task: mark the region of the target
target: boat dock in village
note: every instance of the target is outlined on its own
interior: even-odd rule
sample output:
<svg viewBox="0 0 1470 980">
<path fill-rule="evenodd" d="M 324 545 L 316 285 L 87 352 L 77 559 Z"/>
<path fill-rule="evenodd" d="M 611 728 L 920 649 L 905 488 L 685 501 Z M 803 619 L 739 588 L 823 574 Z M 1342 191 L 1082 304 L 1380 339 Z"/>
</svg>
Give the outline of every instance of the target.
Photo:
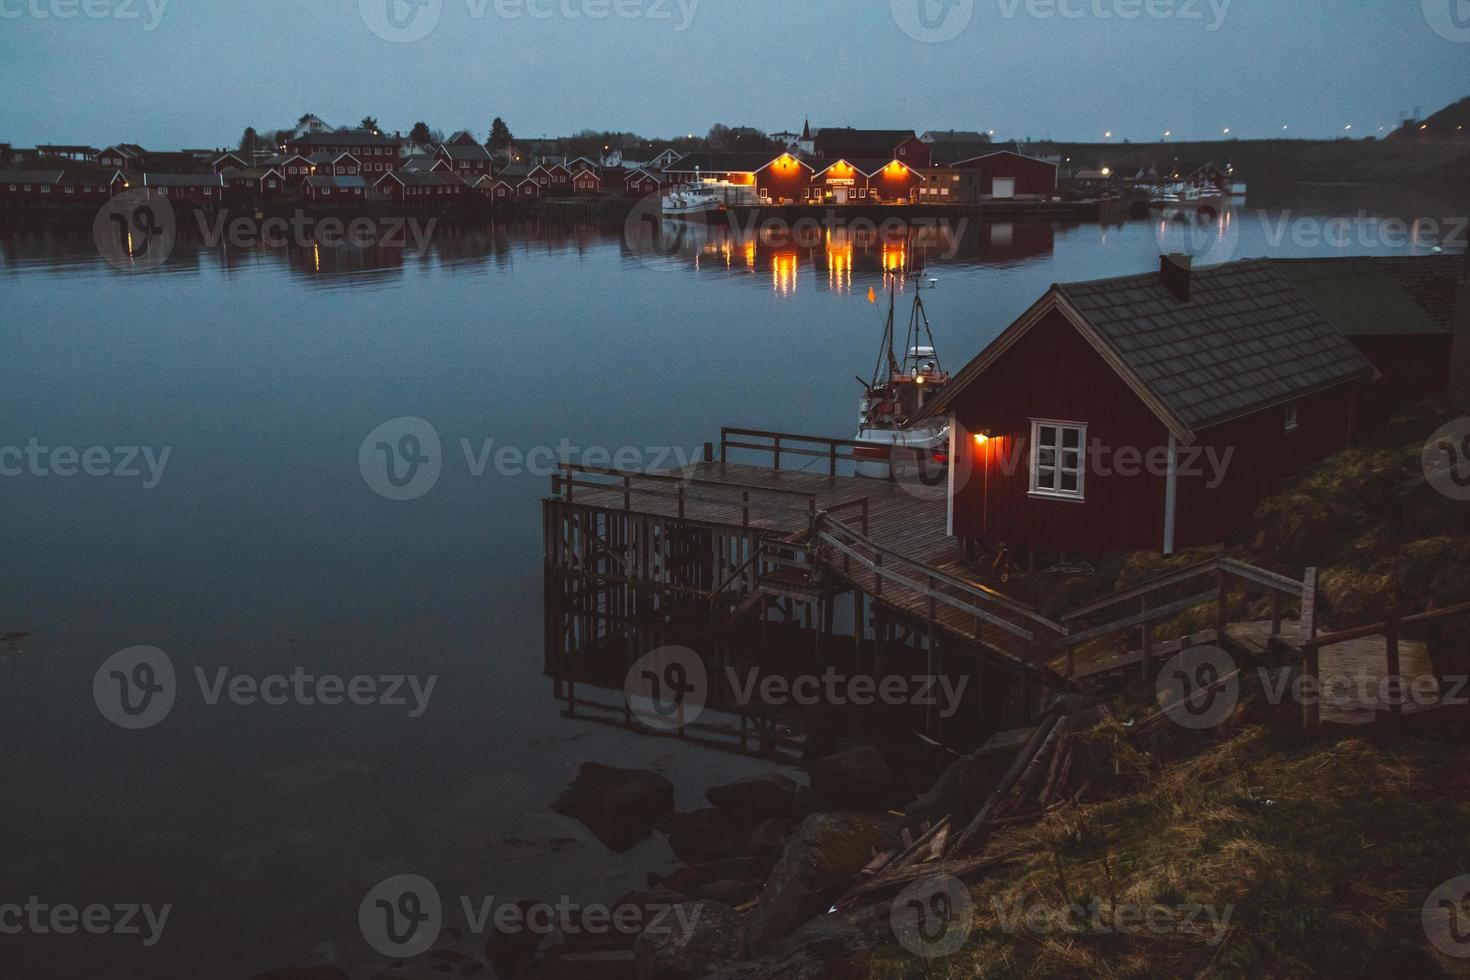
<svg viewBox="0 0 1470 980">
<path fill-rule="evenodd" d="M 1163 662 L 1185 648 L 1209 645 L 1224 649 L 1239 665 L 1295 663 L 1308 677 L 1355 677 L 1353 690 L 1301 708 L 1301 726 L 1356 725 L 1432 708 L 1423 704 L 1389 707 L 1353 695 L 1394 675 L 1435 684 L 1425 644 L 1400 637 L 1396 623 L 1325 635 L 1317 618 L 1315 569 L 1296 579 L 1222 557 L 1167 574 L 1050 618 L 975 579 L 946 528 L 946 497 L 911 484 L 846 476 L 861 442 L 727 427 L 699 462 L 676 471 L 642 472 L 569 464 L 555 476 L 543 507 L 547 608 L 548 671 L 571 711 L 580 706 L 569 662 L 595 656 L 600 641 L 612 635 L 635 637 L 630 660 L 659 644 L 656 623 L 680 615 L 706 616 L 715 635 L 755 623 L 763 648 L 770 628 L 795 625 L 808 634 L 819 669 L 825 652 L 846 647 L 854 664 L 870 664 L 876 677 L 886 670 L 970 675 L 989 730 L 1032 724 L 1050 695 L 1135 675 L 1152 680 Z M 1202 605 L 1214 608 L 1214 627 L 1182 637 L 1161 636 L 1161 625 Z M 944 743 L 954 726 L 930 709 L 924 723 L 926 736 Z M 602 688 L 616 688 L 628 663 L 604 665 Z M 1268 597 L 1272 616 L 1262 621 L 1243 613 L 1254 601 Z M 1464 613 L 1459 607 L 1434 611 L 1434 619 Z"/>
</svg>

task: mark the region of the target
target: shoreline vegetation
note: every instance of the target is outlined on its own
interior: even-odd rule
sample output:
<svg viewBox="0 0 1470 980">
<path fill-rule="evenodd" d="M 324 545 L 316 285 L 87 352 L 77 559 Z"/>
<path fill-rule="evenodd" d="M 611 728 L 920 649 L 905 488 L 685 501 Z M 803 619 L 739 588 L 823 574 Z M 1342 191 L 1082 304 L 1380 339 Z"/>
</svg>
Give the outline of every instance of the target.
<svg viewBox="0 0 1470 980">
<path fill-rule="evenodd" d="M 615 851 L 662 834 L 673 862 L 617 901 L 668 927 L 618 935 L 527 935 L 523 928 L 455 938 L 425 955 L 423 969 L 469 975 L 491 967 L 518 980 L 592 977 L 632 980 L 817 980 L 821 978 L 1095 976 L 1238 976 L 1461 975 L 1426 929 L 1423 910 L 1450 868 L 1470 868 L 1470 718 L 1463 709 L 1437 726 L 1343 728 L 1303 735 L 1294 706 L 1270 695 L 1300 667 L 1263 662 L 1242 673 L 1239 702 L 1214 728 L 1175 725 L 1158 706 L 1154 685 L 1139 678 L 1057 695 L 1036 727 L 997 733 L 969 754 L 952 753 L 937 779 L 919 779 L 903 736 L 830 738 L 809 747 L 806 785 L 774 770 L 706 789 L 704 809 L 675 811 L 673 786 L 658 773 L 587 763 L 551 809 L 578 820 Z M 1420 606 L 1438 608 L 1470 599 L 1470 507 L 1433 492 L 1418 462 L 1424 440 L 1450 413 L 1436 400 L 1402 411 L 1380 434 L 1305 471 L 1261 505 L 1248 525 L 1223 546 L 1177 556 L 1121 555 L 1090 569 L 1033 573 L 1022 589 L 1064 605 L 1218 552 L 1285 569 L 1307 561 L 1320 566 L 1324 615 L 1337 629 L 1374 617 L 1396 584 Z M 1425 637 L 1439 676 L 1470 672 L 1470 616 L 1446 620 Z M 327 966 L 259 975 L 256 980 L 346 980 L 347 973 Z M 403 963 L 371 974 L 377 980 L 434 975 Z M 916 906 L 937 917 L 913 931 L 902 924 Z M 1165 627 L 1181 635 L 1198 627 L 1186 612 Z"/>
</svg>

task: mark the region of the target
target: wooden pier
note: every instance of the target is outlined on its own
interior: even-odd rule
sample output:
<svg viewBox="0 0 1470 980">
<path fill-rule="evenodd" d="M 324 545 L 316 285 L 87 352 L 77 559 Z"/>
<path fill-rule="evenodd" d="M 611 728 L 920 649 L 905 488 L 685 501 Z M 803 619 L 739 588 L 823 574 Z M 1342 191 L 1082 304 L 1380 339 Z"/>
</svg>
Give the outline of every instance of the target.
<svg viewBox="0 0 1470 980">
<path fill-rule="evenodd" d="M 1217 644 L 1246 662 L 1292 662 L 1309 677 L 1352 677 L 1360 691 L 1387 676 L 1421 681 L 1434 675 L 1424 644 L 1398 640 L 1394 624 L 1319 636 L 1315 569 L 1298 580 L 1223 557 L 1178 570 L 1050 618 L 974 579 L 960 560 L 959 547 L 947 532 L 946 488 L 911 480 L 874 480 L 849 476 L 859 442 L 756 430 L 723 429 L 718 451 L 709 443 L 703 460 L 673 472 L 637 472 L 569 464 L 554 476 L 543 510 L 548 603 L 573 614 L 561 623 L 548 622 L 548 664 L 615 634 L 625 636 L 676 616 L 704 617 L 716 632 L 757 623 L 762 649 L 772 620 L 811 632 L 816 657 L 838 641 L 874 670 L 922 667 L 930 677 L 962 671 L 977 680 L 991 729 L 1030 724 L 1038 714 L 1047 691 L 1096 686 L 1135 675 L 1150 680 L 1164 661 L 1187 645 Z M 1302 726 L 1363 723 L 1404 709 L 1353 700 L 1304 705 Z M 1188 637 L 1158 636 L 1161 625 L 1205 604 L 1213 608 L 1214 628 Z M 931 710 L 925 733 L 942 740 L 945 724 Z M 1268 621 L 1237 614 L 1269 600 Z M 850 608 L 850 629 L 836 623 L 838 599 Z M 632 646 L 645 652 L 658 644 L 650 635 Z M 761 463 L 733 461 L 736 455 L 755 456 Z"/>
</svg>

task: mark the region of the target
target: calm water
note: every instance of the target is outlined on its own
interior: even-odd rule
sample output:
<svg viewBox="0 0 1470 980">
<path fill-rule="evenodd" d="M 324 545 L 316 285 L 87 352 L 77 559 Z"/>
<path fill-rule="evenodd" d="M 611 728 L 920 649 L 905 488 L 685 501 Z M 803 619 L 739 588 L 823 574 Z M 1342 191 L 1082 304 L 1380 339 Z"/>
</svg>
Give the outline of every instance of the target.
<svg viewBox="0 0 1470 980">
<path fill-rule="evenodd" d="M 382 877 L 412 871 L 436 881 L 441 893 L 609 900 L 672 859 L 660 838 L 617 856 L 547 806 L 585 760 L 660 769 L 677 781 L 682 807 L 695 806 L 705 786 L 765 767 L 761 762 L 562 717 L 544 676 L 539 511 L 545 477 L 474 472 L 460 448 L 601 447 L 647 463 L 671 446 L 690 453 L 728 424 L 848 435 L 858 374 L 870 370 L 881 323 L 866 291 L 916 259 L 941 283 L 926 299 L 942 355 L 957 368 L 1053 283 L 1156 268 L 1161 229 L 1147 220 L 1111 226 L 994 225 L 965 227 L 926 248 L 874 245 L 841 233 L 807 245 L 715 235 L 667 259 L 631 253 L 617 229 L 526 223 L 442 235 L 424 254 L 335 250 L 229 251 L 182 243 L 161 269 L 127 275 L 99 260 L 88 230 L 28 228 L 0 232 L 0 447 L 143 447 L 170 454 L 155 487 L 142 476 L 0 476 L 0 631 L 29 631 L 23 655 L 0 659 L 0 900 L 173 904 L 162 943 L 144 950 L 136 937 L 0 937 L 7 976 L 230 976 L 329 958 L 349 967 L 375 961 L 356 930 L 357 902 Z M 1417 241 L 1279 237 L 1281 208 L 1307 223 L 1367 209 L 1411 219 L 1466 214 L 1466 205 L 1423 194 L 1395 199 L 1338 191 L 1274 191 L 1199 235 L 1170 225 L 1163 237 L 1213 257 L 1261 255 L 1416 254 L 1436 243 L 1422 228 Z M 223 669 L 251 674 L 437 674 L 438 685 L 420 718 L 404 707 L 206 704 L 192 674 Z M 92 677 L 109 654 L 137 644 L 166 650 L 180 674 L 181 694 L 166 721 L 128 732 L 105 720 L 93 700 Z M 444 442 L 443 469 L 431 491 L 409 502 L 384 499 L 363 480 L 357 457 L 370 430 L 401 415 L 427 419 Z"/>
</svg>

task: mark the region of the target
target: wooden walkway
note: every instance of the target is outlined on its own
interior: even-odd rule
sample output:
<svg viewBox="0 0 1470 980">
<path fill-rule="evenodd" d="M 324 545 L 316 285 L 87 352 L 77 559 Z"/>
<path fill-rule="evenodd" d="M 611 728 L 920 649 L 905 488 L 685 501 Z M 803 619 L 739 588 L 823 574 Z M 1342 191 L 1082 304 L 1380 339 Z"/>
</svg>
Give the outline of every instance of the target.
<svg viewBox="0 0 1470 980">
<path fill-rule="evenodd" d="M 669 491 L 670 479 L 685 484 L 683 519 L 722 526 L 747 527 L 762 533 L 781 535 L 808 531 L 813 510 L 838 514 L 843 522 L 862 530 L 860 501 L 867 500 L 867 531 L 878 544 L 927 563 L 952 561 L 956 546 L 946 533 L 947 505 L 943 488 L 920 488 L 928 492 L 921 497 L 914 488 L 901 483 L 796 470 L 779 470 L 737 463 L 699 462 L 668 473 L 633 476 L 629 484 L 637 512 L 669 517 L 680 516 L 680 498 Z M 577 503 L 612 509 L 624 509 L 628 491 L 620 482 L 603 489 L 576 488 L 571 498 Z"/>
<path fill-rule="evenodd" d="M 1370 724 L 1390 707 L 1379 694 L 1395 672 L 1413 694 L 1402 709 L 1406 715 L 1436 707 L 1438 686 L 1425 643 L 1402 638 L 1392 623 L 1320 636 L 1316 624 L 1316 572 L 1309 569 L 1304 582 L 1223 557 L 1173 571 L 1069 611 L 1056 623 L 971 577 L 947 531 L 945 487 L 839 475 L 839 462 L 852 463 L 855 443 L 747 430 L 723 430 L 720 455 L 673 472 L 643 473 L 570 465 L 554 478 L 546 517 L 547 565 L 562 578 L 708 600 L 733 619 L 776 595 L 810 605 L 818 632 L 831 628 L 831 596 L 855 589 L 855 630 L 865 628 L 861 598 L 872 600 L 875 621 L 901 622 L 933 652 L 957 639 L 967 651 L 1008 671 L 1019 683 L 1104 682 L 1136 672 L 1151 678 L 1163 662 L 1184 647 L 1214 642 L 1261 661 L 1293 660 L 1321 683 L 1320 705 L 1304 709 L 1304 726 Z M 1215 629 L 1177 639 L 1152 635 L 1182 613 L 1208 603 L 1216 608 Z M 1242 621 L 1232 615 L 1251 594 L 1271 598 L 1271 621 Z M 771 453 L 770 467 L 724 461 L 731 449 Z M 1403 618 L 1405 625 L 1470 611 L 1468 605 Z"/>
</svg>

